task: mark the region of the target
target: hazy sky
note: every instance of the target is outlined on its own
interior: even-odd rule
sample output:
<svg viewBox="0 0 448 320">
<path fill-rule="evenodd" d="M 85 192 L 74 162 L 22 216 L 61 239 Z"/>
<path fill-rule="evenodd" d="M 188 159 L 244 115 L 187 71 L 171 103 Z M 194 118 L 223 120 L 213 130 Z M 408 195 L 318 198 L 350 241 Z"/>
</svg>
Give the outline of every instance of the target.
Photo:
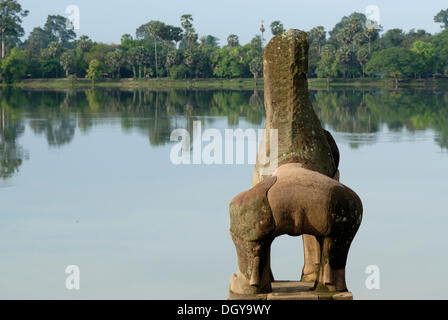
<svg viewBox="0 0 448 320">
<path fill-rule="evenodd" d="M 433 23 L 433 17 L 442 9 L 448 8 L 448 0 L 439 0 L 415 1 L 411 4 L 409 0 L 384 0 L 354 1 L 342 0 L 338 1 L 326 0 L 273 0 L 227 0 L 223 1 L 209 0 L 164 0 L 160 1 L 146 0 L 19 0 L 25 9 L 30 10 L 30 15 L 24 20 L 24 25 L 27 35 L 35 26 L 42 26 L 49 14 L 58 14 L 65 15 L 65 8 L 70 5 L 77 5 L 80 10 L 80 28 L 77 35 L 86 34 L 96 41 L 110 42 L 119 42 L 122 35 L 126 33 L 134 34 L 137 27 L 151 20 L 158 20 L 171 24 L 180 25 L 180 16 L 185 13 L 191 13 L 194 18 L 194 25 L 199 35 L 211 34 L 221 39 L 221 44 L 225 43 L 228 35 L 233 33 L 239 35 L 241 43 L 247 43 L 254 35 L 259 33 L 260 21 L 264 20 L 267 28 L 273 20 L 281 20 L 287 28 L 294 28 L 308 30 L 315 26 L 322 25 L 329 31 L 343 16 L 355 11 L 365 13 L 366 7 L 370 5 L 376 5 L 380 10 L 380 22 L 385 30 L 398 27 L 407 30 L 413 28 L 426 30 L 432 33 L 440 31 L 440 25 Z M 272 35 L 267 31 L 266 39 Z"/>
</svg>

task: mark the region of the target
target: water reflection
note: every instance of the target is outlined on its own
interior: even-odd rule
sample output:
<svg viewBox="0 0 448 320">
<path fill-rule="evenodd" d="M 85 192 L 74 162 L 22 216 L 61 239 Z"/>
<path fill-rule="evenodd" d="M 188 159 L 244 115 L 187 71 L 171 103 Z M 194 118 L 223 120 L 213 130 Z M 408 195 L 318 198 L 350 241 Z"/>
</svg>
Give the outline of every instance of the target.
<svg viewBox="0 0 448 320">
<path fill-rule="evenodd" d="M 24 159 L 27 158 L 27 153 L 17 142 L 18 138 L 24 133 L 25 127 L 22 120 L 13 118 L 8 114 L 7 109 L 2 105 L 0 112 L 0 178 L 5 179 L 17 173 Z"/>
<path fill-rule="evenodd" d="M 379 133 L 382 126 L 387 126 L 388 131 L 399 132 L 405 130 L 411 133 L 420 130 L 432 129 L 437 133 L 436 142 L 441 148 L 448 148 L 448 92 L 440 92 L 416 90 L 379 91 L 377 90 L 339 90 L 335 91 L 320 91 L 312 93 L 312 98 L 317 111 L 322 121 L 336 132 L 343 132 L 365 134 Z M 377 135 L 363 135 L 366 143 L 375 142 Z M 352 147 L 358 147 L 359 143 L 354 143 Z"/>
<path fill-rule="evenodd" d="M 9 178 L 18 172 L 21 165 L 28 156 L 26 150 L 17 142 L 27 126 L 35 135 L 44 137 L 50 147 L 62 147 L 73 141 L 77 130 L 86 135 L 94 126 L 120 123 L 123 132 L 136 131 L 147 137 L 152 146 L 168 144 L 172 129 L 183 127 L 191 131 L 193 120 L 200 119 L 211 126 L 218 117 L 225 117 L 229 127 L 237 127 L 241 116 L 255 127 L 261 127 L 264 119 L 263 91 L 176 90 L 166 91 L 153 91 L 143 90 L 125 91 L 105 89 L 94 89 L 82 91 L 38 91 L 3 88 L 0 92 L 0 170 L 1 179 Z M 351 134 L 350 145 L 354 149 L 365 144 L 372 144 L 377 142 L 379 132 L 385 127 L 390 131 L 399 133 L 405 130 L 412 133 L 418 130 L 433 129 L 436 133 L 436 143 L 442 148 L 448 149 L 448 92 L 438 92 L 419 90 L 406 90 L 392 91 L 346 89 L 329 91 L 323 90 L 311 91 L 311 98 L 318 114 L 324 124 L 333 131 Z"/>
</svg>

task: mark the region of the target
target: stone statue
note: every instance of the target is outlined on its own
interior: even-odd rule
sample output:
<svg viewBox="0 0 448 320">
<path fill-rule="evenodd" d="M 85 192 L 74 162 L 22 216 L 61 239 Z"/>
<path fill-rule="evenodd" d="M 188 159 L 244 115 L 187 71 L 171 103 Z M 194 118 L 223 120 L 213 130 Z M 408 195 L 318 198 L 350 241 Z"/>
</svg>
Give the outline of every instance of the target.
<svg viewBox="0 0 448 320">
<path fill-rule="evenodd" d="M 278 129 L 278 169 L 271 175 L 266 175 L 266 164 L 257 160 L 252 181 L 252 188 L 234 198 L 230 204 L 231 234 L 236 247 L 238 259 L 238 275 L 232 277 L 230 291 L 237 294 L 260 294 L 272 292 L 271 284 L 274 280 L 270 266 L 270 247 L 273 240 L 280 235 L 303 236 L 305 259 L 305 265 L 302 271 L 302 281 L 314 282 L 313 289 L 323 289 L 334 291 L 347 291 L 345 280 L 345 266 L 349 247 L 360 225 L 362 216 L 362 204 L 358 196 L 350 189 L 339 182 L 339 151 L 335 141 L 329 132 L 323 129 L 310 101 L 306 75 L 308 67 L 308 43 L 306 33 L 298 30 L 289 30 L 274 37 L 266 47 L 264 55 L 266 125 L 267 137 L 270 130 Z M 266 153 L 272 158 L 270 145 L 266 143 Z"/>
</svg>

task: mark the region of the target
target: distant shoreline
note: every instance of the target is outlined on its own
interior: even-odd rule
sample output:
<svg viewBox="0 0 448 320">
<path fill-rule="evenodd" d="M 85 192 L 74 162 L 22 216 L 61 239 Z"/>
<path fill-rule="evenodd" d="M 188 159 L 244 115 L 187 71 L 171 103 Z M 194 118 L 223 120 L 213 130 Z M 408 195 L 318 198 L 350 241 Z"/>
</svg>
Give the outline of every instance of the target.
<svg viewBox="0 0 448 320">
<path fill-rule="evenodd" d="M 254 79 L 247 78 L 225 79 L 202 79 L 180 80 L 173 80 L 169 78 L 151 79 L 125 79 L 117 80 L 107 79 L 96 81 L 93 83 L 89 80 L 80 78 L 76 79 L 62 78 L 60 79 L 29 79 L 10 85 L 13 87 L 35 89 L 69 89 L 110 88 L 133 89 L 215 89 L 246 90 L 263 89 L 264 84 L 262 79 L 258 81 L 256 87 Z M 382 88 L 391 89 L 397 88 L 394 79 L 330 79 L 332 80 L 311 78 L 309 82 L 310 89 L 322 89 L 336 87 Z M 398 84 L 398 88 L 409 88 L 448 89 L 448 78 L 436 79 L 430 78 L 428 79 L 422 79 L 400 80 Z M 6 87 L 6 84 L 0 84 L 0 87 Z"/>
</svg>

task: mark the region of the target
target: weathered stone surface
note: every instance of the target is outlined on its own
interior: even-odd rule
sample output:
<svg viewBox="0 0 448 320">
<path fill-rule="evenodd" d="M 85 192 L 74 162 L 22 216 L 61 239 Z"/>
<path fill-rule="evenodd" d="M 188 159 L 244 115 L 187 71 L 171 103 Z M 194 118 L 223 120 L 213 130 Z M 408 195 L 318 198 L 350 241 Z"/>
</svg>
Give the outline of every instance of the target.
<svg viewBox="0 0 448 320">
<path fill-rule="evenodd" d="M 287 281 L 276 281 L 272 283 L 272 288 L 274 293 L 286 293 L 297 292 L 310 291 L 313 289 L 314 283 L 312 282 L 307 282 Z"/>
<path fill-rule="evenodd" d="M 241 287 L 239 281 L 241 277 L 241 274 L 238 275 L 232 274 L 230 281 L 230 286 L 229 291 L 228 300 L 266 300 L 267 298 L 268 293 L 253 293 Z"/>
<path fill-rule="evenodd" d="M 266 117 L 266 130 L 269 134 L 270 129 L 278 129 L 278 161 L 279 165 L 290 162 L 298 162 L 303 164 L 305 168 L 319 172 L 328 176 L 333 177 L 337 169 L 327 137 L 315 112 L 309 97 L 308 85 L 306 75 L 308 67 L 308 43 L 306 33 L 298 30 L 290 30 L 274 37 L 265 49 L 264 60 L 265 99 Z M 253 179 L 252 186 L 262 180 L 259 167 L 263 165 L 257 162 Z M 268 155 L 271 147 L 267 145 Z"/>
<path fill-rule="evenodd" d="M 350 294 L 335 295 L 340 291 L 346 290 L 345 267 L 348 250 L 360 224 L 362 215 L 362 205 L 358 196 L 350 189 L 339 183 L 339 150 L 331 134 L 323 129 L 310 101 L 306 76 L 308 65 L 308 43 L 304 31 L 290 30 L 273 38 L 266 48 L 264 57 L 266 124 L 267 138 L 272 130 L 278 130 L 278 154 L 276 159 L 279 165 L 277 171 L 266 174 L 273 166 L 261 162 L 262 150 L 257 160 L 251 189 L 235 197 L 230 205 L 231 233 L 238 254 L 238 275 L 232 275 L 229 293 L 229 299 L 333 299 L 350 299 Z M 304 235 L 305 265 L 301 279 L 311 281 L 313 290 L 285 282 L 274 282 L 270 267 L 270 247 L 274 238 L 284 234 L 295 236 Z M 263 141 L 259 149 L 267 148 L 267 156 L 272 163 L 274 155 L 270 151 L 276 149 Z"/>
<path fill-rule="evenodd" d="M 255 187 L 247 191 L 240 194 L 231 201 L 230 208 L 230 212 L 231 224 L 230 229 L 231 233 L 237 235 L 244 240 L 249 241 L 253 241 L 260 240 L 271 233 L 274 227 L 272 213 L 267 198 L 268 190 L 273 186 L 276 181 L 277 177 L 269 177 L 264 180 Z M 255 215 L 248 214 L 248 212 L 255 212 Z"/>
<path fill-rule="evenodd" d="M 268 199 L 275 222 L 275 234 L 285 234 L 297 236 L 304 234 L 314 235 L 323 237 L 328 236 L 349 237 L 355 234 L 362 218 L 362 205 L 358 196 L 349 188 L 337 181 L 317 172 L 302 168 L 302 164 L 291 163 L 280 166 L 275 175 L 277 182 L 269 189 Z"/>
<path fill-rule="evenodd" d="M 353 300 L 353 294 L 350 292 L 341 292 L 343 293 L 338 293 L 333 295 L 332 298 L 334 300 L 340 301 L 343 300 Z"/>
<path fill-rule="evenodd" d="M 228 300 L 353 300 L 353 295 L 349 292 L 337 293 L 339 292 L 319 291 L 313 291 L 313 283 L 305 282 L 282 281 L 272 282 L 272 293 L 256 294 L 239 294 L 229 290 Z M 236 275 L 232 275 L 232 279 L 236 279 Z"/>
<path fill-rule="evenodd" d="M 340 155 L 336 143 L 330 133 L 322 128 L 320 121 L 314 111 L 310 100 L 306 75 L 308 68 L 308 43 L 306 33 L 298 30 L 290 30 L 274 37 L 265 49 L 264 61 L 266 128 L 268 138 L 270 129 L 278 129 L 278 161 L 279 165 L 290 162 L 302 163 L 304 167 L 321 173 L 339 179 L 338 167 Z M 316 239 L 309 235 L 303 235 L 303 241 L 305 264 L 302 271 L 302 281 L 312 281 L 316 279 L 320 261 L 320 249 Z M 266 177 L 262 175 L 262 169 L 266 166 L 257 159 L 252 180 L 253 187 Z M 269 144 L 262 140 L 260 145 L 266 145 L 267 155 L 272 157 Z"/>
<path fill-rule="evenodd" d="M 289 293 L 274 293 L 268 294 L 267 299 L 268 300 L 308 300 L 319 300 L 319 298 L 318 294 L 311 292 L 293 292 Z"/>
<path fill-rule="evenodd" d="M 273 239 L 281 235 L 300 236 L 305 234 L 314 236 L 320 240 L 321 262 L 319 270 L 320 274 L 318 285 L 329 290 L 338 291 L 346 290 L 345 273 L 346 260 L 351 243 L 360 225 L 362 217 L 362 203 L 358 196 L 349 188 L 329 177 L 314 171 L 303 168 L 300 163 L 288 163 L 279 167 L 274 176 L 264 180 L 248 191 L 242 193 L 233 200 L 231 207 L 238 203 L 236 214 L 231 214 L 232 238 L 237 249 L 239 273 L 233 284 L 233 292 L 244 294 L 257 294 L 271 292 L 271 280 L 269 266 L 269 249 Z M 264 209 L 260 210 L 262 206 L 258 203 L 264 203 Z M 267 199 L 262 197 L 267 191 Z"/>
</svg>

